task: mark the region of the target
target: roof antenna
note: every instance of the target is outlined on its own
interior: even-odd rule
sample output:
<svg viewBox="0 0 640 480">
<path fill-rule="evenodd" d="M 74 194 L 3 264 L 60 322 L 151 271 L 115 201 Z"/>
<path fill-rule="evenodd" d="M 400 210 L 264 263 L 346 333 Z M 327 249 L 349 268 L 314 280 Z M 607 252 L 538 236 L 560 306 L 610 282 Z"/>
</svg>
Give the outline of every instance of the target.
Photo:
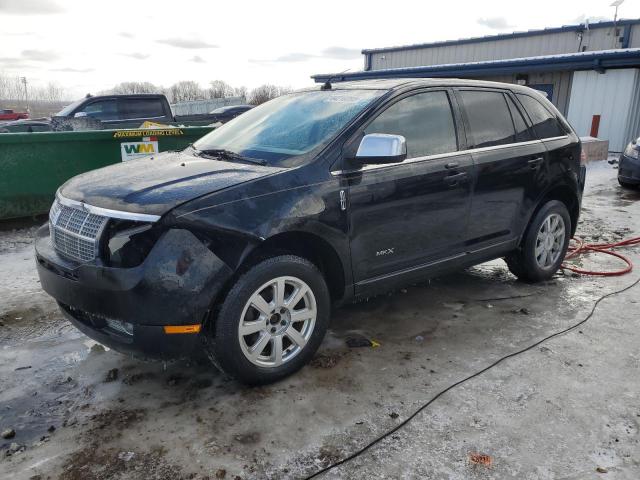
<svg viewBox="0 0 640 480">
<path fill-rule="evenodd" d="M 349 68 L 345 70 L 329 77 L 327 79 L 323 85 L 322 84 L 321 90 L 330 90 L 332 89 L 332 85 L 331 83 L 332 79 L 336 78 L 337 75 L 340 75 L 347 72 L 352 69 Z"/>
</svg>

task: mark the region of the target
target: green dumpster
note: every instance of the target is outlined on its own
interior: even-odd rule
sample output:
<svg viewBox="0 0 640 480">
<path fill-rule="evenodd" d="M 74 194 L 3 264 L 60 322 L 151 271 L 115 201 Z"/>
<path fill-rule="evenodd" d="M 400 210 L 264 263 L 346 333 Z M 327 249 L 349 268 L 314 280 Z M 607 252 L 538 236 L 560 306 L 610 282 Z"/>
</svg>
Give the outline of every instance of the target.
<svg viewBox="0 0 640 480">
<path fill-rule="evenodd" d="M 79 131 L 69 132 L 9 133 L 0 134 L 0 219 L 6 219 L 30 216 L 47 212 L 60 185 L 75 175 L 112 164 L 164 151 L 181 150 L 215 128 L 213 127 L 177 127 L 175 128 Z"/>
</svg>

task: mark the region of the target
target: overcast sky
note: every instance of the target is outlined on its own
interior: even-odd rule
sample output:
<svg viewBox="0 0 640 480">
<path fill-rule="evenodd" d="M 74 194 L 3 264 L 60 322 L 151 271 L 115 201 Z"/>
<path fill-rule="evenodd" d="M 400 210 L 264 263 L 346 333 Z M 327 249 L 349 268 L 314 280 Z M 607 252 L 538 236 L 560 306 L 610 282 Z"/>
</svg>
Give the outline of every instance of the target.
<svg viewBox="0 0 640 480">
<path fill-rule="evenodd" d="M 204 88 L 210 80 L 221 79 L 235 86 L 254 87 L 264 82 L 297 88 L 311 84 L 310 74 L 363 69 L 362 49 L 478 36 L 577 23 L 586 19 L 613 18 L 612 0 L 460 1 L 355 1 L 351 0 L 283 1 L 277 0 L 235 1 L 155 0 L 150 1 L 38 0 L 0 0 L 0 72 L 27 77 L 34 85 L 54 81 L 67 88 L 74 97 L 106 89 L 121 81 L 146 81 L 166 86 L 180 80 L 197 80 Z M 640 19 L 640 0 L 627 0 L 620 8 L 620 17 Z"/>
</svg>

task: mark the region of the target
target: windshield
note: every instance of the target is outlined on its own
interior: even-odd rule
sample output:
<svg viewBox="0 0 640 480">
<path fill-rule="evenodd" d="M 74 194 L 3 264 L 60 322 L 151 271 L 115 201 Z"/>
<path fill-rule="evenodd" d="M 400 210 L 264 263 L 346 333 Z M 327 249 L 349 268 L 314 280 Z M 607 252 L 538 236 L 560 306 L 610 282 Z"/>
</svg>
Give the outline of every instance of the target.
<svg viewBox="0 0 640 480">
<path fill-rule="evenodd" d="M 325 144 L 369 104 L 385 92 L 380 90 L 327 90 L 295 93 L 279 97 L 250 110 L 213 131 L 195 143 L 194 147 L 199 150 L 215 150 L 224 149 L 248 157 L 260 158 L 270 164 L 288 164 L 284 160 L 304 154 L 321 145 Z"/>
<path fill-rule="evenodd" d="M 55 115 L 58 116 L 69 116 L 74 109 L 86 99 L 82 99 L 77 101 L 76 101 L 65 107 L 59 112 Z"/>
</svg>

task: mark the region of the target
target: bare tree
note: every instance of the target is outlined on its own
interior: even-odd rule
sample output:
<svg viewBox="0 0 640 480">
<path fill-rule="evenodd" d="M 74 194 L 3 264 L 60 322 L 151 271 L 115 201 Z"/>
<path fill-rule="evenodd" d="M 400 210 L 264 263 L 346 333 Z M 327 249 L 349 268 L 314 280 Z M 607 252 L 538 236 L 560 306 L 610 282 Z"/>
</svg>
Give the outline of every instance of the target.
<svg viewBox="0 0 640 480">
<path fill-rule="evenodd" d="M 210 87 L 208 90 L 208 94 L 209 98 L 224 98 L 229 97 L 234 95 L 234 88 L 227 83 L 221 80 L 215 80 L 210 82 Z"/>
<path fill-rule="evenodd" d="M 34 85 L 27 83 L 28 106 L 30 115 L 35 118 L 42 116 L 48 116 L 57 112 L 66 103 L 70 96 L 66 90 L 57 83 L 50 82 L 44 86 Z M 0 73 L 0 108 L 9 108 L 18 111 L 24 111 L 27 107 L 27 99 L 25 95 L 25 85 L 21 80 L 19 76 L 12 76 Z"/>
<path fill-rule="evenodd" d="M 241 97 L 245 99 L 245 102 L 248 96 L 248 90 L 246 86 L 243 86 L 239 87 L 235 87 L 233 90 L 233 96 Z"/>
<path fill-rule="evenodd" d="M 258 105 L 265 102 L 278 97 L 284 94 L 291 92 L 291 88 L 278 86 L 269 84 L 265 84 L 260 86 L 253 89 L 249 95 L 249 103 L 254 105 Z"/>
<path fill-rule="evenodd" d="M 110 92 L 114 94 L 133 94 L 156 93 L 162 93 L 163 88 L 153 84 L 149 82 L 122 82 L 112 88 Z"/>
<path fill-rule="evenodd" d="M 205 99 L 206 97 L 203 91 L 196 81 L 181 81 L 172 85 L 166 92 L 172 103 L 176 103 L 188 101 Z"/>
<path fill-rule="evenodd" d="M 51 102 L 59 102 L 64 100 L 66 95 L 64 88 L 58 84 L 53 82 L 49 82 L 43 89 L 43 96 L 42 100 L 45 100 Z"/>
<path fill-rule="evenodd" d="M 24 98 L 24 87 L 20 80 L 19 76 L 11 76 L 3 74 L 0 74 L 0 99 L 7 100 L 16 100 Z"/>
<path fill-rule="evenodd" d="M 44 86 L 35 86 L 27 83 L 28 94 L 29 100 L 40 101 L 60 101 L 67 97 L 65 89 L 55 82 L 50 82 Z M 18 76 L 9 76 L 0 74 L 0 100 L 11 100 L 13 101 L 25 99 L 25 85 Z"/>
</svg>

